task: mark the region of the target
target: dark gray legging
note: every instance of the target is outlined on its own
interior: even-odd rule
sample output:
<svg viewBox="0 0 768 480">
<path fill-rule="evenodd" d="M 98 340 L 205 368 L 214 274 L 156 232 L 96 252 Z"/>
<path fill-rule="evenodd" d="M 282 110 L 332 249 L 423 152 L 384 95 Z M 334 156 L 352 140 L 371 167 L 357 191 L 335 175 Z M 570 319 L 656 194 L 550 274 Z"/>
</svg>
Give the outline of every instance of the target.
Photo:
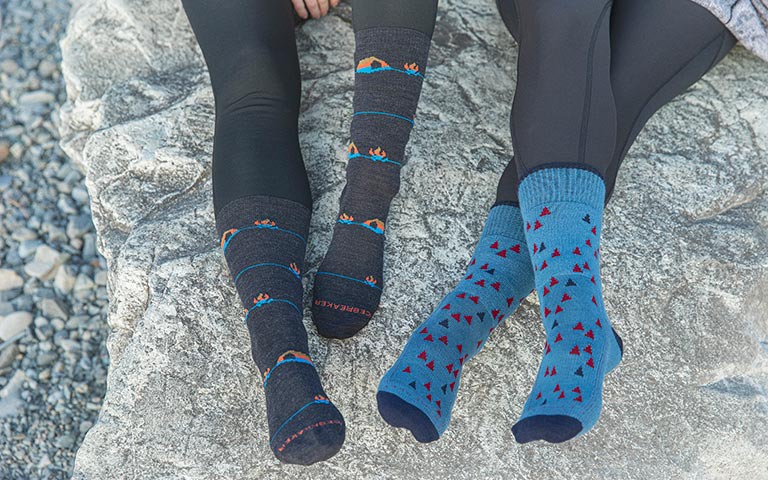
<svg viewBox="0 0 768 480">
<path fill-rule="evenodd" d="M 655 112 L 698 80 L 727 54 L 736 40 L 715 16 L 689 0 L 552 0 L 496 0 L 503 20 L 519 44 L 518 82 L 511 117 L 511 129 L 516 158 L 505 170 L 497 190 L 497 203 L 517 202 L 518 181 L 531 171 L 552 164 L 578 165 L 599 172 L 606 180 L 608 196 L 612 193 L 620 164 L 640 131 Z"/>
</svg>

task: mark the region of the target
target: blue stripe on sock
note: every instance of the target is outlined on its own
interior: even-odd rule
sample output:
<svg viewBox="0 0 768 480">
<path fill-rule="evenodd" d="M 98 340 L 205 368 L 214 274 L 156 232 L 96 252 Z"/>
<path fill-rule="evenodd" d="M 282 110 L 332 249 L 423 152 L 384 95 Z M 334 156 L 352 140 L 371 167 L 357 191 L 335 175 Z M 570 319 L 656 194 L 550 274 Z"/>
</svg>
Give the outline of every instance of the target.
<svg viewBox="0 0 768 480">
<path fill-rule="evenodd" d="M 260 267 L 265 267 L 267 266 L 276 267 L 287 270 L 294 275 L 294 277 L 300 280 L 300 275 L 289 267 L 284 265 L 273 263 L 259 263 L 246 267 L 239 272 L 234 279 L 233 283 L 236 284 L 241 276 L 246 272 L 252 269 Z"/>
<path fill-rule="evenodd" d="M 364 284 L 372 288 L 376 288 L 377 289 L 382 290 L 382 288 L 374 284 L 370 283 L 366 281 L 343 275 L 330 272 L 322 271 L 318 271 L 315 275 L 322 275 L 333 276 L 360 283 Z"/>
<path fill-rule="evenodd" d="M 383 235 L 385 233 L 384 232 L 374 228 L 362 222 L 356 222 L 347 220 L 343 220 L 339 219 L 338 223 L 349 225 L 355 225 L 363 227 L 379 235 Z"/>
<path fill-rule="evenodd" d="M 259 308 L 271 303 L 285 303 L 289 305 L 294 309 L 300 314 L 303 313 L 296 304 L 288 300 L 280 299 L 268 299 L 256 304 L 249 308 L 244 320 L 246 322 L 247 322 L 250 314 L 254 309 Z"/>
<path fill-rule="evenodd" d="M 364 111 L 362 112 L 357 112 L 353 113 L 353 116 L 364 115 L 379 115 L 388 116 L 396 118 L 407 121 L 413 125 L 414 121 L 406 117 L 391 113 L 386 112 L 368 111 Z"/>
<path fill-rule="evenodd" d="M 330 401 L 326 400 L 313 400 L 300 408 L 284 421 L 278 428 L 275 432 L 270 440 L 271 445 L 280 431 L 295 417 L 304 410 L 310 406 L 316 404 L 330 404 Z"/>
<path fill-rule="evenodd" d="M 402 73 L 408 75 L 408 76 L 419 77 L 423 79 L 426 78 L 421 73 L 390 67 L 372 68 L 369 67 L 365 68 L 356 70 L 356 74 L 372 74 L 380 72 L 388 71 L 392 71 Z"/>
<path fill-rule="evenodd" d="M 393 161 L 385 157 L 381 157 L 371 156 L 360 154 L 348 154 L 348 160 L 359 158 L 364 158 L 375 162 L 384 163 L 389 163 L 394 164 L 400 167 L 403 165 L 399 162 Z"/>
<path fill-rule="evenodd" d="M 304 359 L 298 358 L 290 358 L 279 362 L 273 366 L 271 370 L 266 374 L 263 383 L 263 387 L 266 388 L 268 380 L 274 371 L 281 365 L 288 363 L 298 363 L 310 365 L 314 368 L 313 362 Z"/>
<path fill-rule="evenodd" d="M 237 230 L 226 240 L 222 248 L 224 253 L 226 254 L 226 251 L 231 241 L 240 233 L 244 231 L 251 230 L 261 230 L 266 229 L 280 231 L 286 233 L 295 237 L 302 241 L 306 247 L 306 239 L 300 235 L 290 230 L 285 229 L 278 227 L 274 227 L 261 225 L 253 226 L 245 227 Z"/>
</svg>

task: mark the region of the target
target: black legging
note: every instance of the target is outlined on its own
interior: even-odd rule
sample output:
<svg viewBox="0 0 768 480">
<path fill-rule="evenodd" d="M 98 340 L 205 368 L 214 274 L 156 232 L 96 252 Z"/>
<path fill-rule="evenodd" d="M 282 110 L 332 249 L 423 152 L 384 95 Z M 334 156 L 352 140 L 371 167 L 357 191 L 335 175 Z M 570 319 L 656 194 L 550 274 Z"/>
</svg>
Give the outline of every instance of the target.
<svg viewBox="0 0 768 480">
<path fill-rule="evenodd" d="M 298 121 L 301 93 L 300 71 L 294 31 L 295 17 L 290 0 L 181 0 L 206 61 L 215 98 L 216 114 L 213 160 L 213 181 L 214 211 L 218 212 L 234 199 L 251 195 L 265 195 L 293 200 L 312 208 L 312 196 L 298 140 Z M 356 30 L 376 26 L 398 26 L 419 30 L 431 36 L 435 21 L 437 0 L 354 0 L 354 26 Z"/>
<path fill-rule="evenodd" d="M 496 0 L 505 24 L 520 44 L 518 85 L 511 120 L 516 161 L 511 162 L 502 176 L 497 193 L 497 203 L 517 202 L 518 179 L 539 166 L 552 163 L 582 164 L 599 171 L 606 180 L 608 196 L 612 193 L 619 167 L 636 137 L 651 116 L 660 108 L 697 81 L 729 52 L 736 40 L 717 18 L 702 7 L 688 0 L 615 0 L 611 3 L 603 0 Z M 605 8 L 610 8 L 610 29 L 607 33 L 608 20 L 604 15 Z"/>
<path fill-rule="evenodd" d="M 215 212 L 235 198 L 251 195 L 266 195 L 290 199 L 311 207 L 311 195 L 298 140 L 298 117 L 301 87 L 294 31 L 294 14 L 289 0 L 183 0 L 184 7 L 207 62 L 216 103 L 213 175 Z M 606 96 L 613 97 L 616 125 L 600 126 L 600 119 L 590 121 L 590 129 L 600 132 L 613 131 L 612 154 L 579 158 L 581 152 L 607 150 L 605 146 L 585 148 L 579 145 L 582 130 L 567 123 L 557 126 L 565 131 L 560 135 L 551 123 L 538 130 L 526 128 L 524 135 L 516 131 L 514 147 L 528 168 L 536 168 L 525 152 L 543 145 L 553 145 L 578 160 L 596 162 L 606 179 L 610 196 L 619 167 L 634 139 L 650 117 L 661 107 L 698 80 L 729 51 L 736 41 L 722 24 L 705 9 L 688 0 L 614 0 L 610 15 L 610 88 L 604 88 Z M 354 0 L 354 28 L 359 29 L 378 25 L 410 27 L 432 35 L 437 0 Z M 555 31 L 542 31 L 539 27 L 550 24 L 539 17 L 552 14 L 552 2 L 576 4 L 570 0 L 536 0 L 541 8 L 521 9 L 519 15 L 516 3 L 529 5 L 532 0 L 497 0 L 502 17 L 513 35 L 520 43 L 550 40 L 556 48 L 568 42 L 556 36 L 573 28 L 594 31 L 595 19 L 586 23 L 555 21 Z M 583 109 L 566 80 L 577 76 L 563 71 L 564 67 L 581 69 L 583 77 L 588 63 L 559 65 L 549 57 L 545 63 L 523 54 L 521 45 L 519 72 L 535 71 L 544 64 L 549 68 L 538 75 L 560 81 L 571 95 L 537 96 L 521 111 L 530 113 L 530 119 L 546 118 L 549 111 L 563 116 L 567 107 L 581 114 Z M 517 202 L 518 169 L 513 161 L 502 175 L 497 194 L 497 202 Z M 594 16 L 599 8 L 577 12 L 562 10 L 560 19 L 587 12 Z M 598 104 L 605 106 L 598 89 L 593 96 Z M 597 144 L 605 143 L 605 135 L 585 136 L 598 139 Z M 542 156 L 540 162 L 564 161 Z M 577 31 L 571 36 L 592 37 Z M 526 126 L 526 115 L 519 122 Z"/>
</svg>

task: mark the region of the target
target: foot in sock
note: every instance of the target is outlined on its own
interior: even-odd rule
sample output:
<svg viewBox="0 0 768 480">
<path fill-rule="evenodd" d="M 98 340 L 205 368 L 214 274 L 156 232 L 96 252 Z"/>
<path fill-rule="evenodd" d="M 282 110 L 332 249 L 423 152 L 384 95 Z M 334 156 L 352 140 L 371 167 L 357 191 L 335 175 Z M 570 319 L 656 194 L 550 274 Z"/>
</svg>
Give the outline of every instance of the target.
<svg viewBox="0 0 768 480">
<path fill-rule="evenodd" d="M 378 308 L 383 286 L 383 270 L 384 234 L 391 201 L 399 190 L 401 169 L 421 90 L 430 42 L 429 36 L 415 30 L 403 28 L 372 28 L 357 32 L 355 59 L 357 63 L 355 79 L 354 112 L 351 128 L 352 143 L 349 148 L 346 185 L 340 198 L 340 212 L 329 248 L 315 278 L 312 308 L 313 320 L 320 334 L 327 337 L 348 338 L 365 326 Z"/>
<path fill-rule="evenodd" d="M 341 415 L 325 394 L 314 366 L 308 355 L 307 335 L 302 320 L 303 291 L 301 279 L 310 214 L 309 210 L 302 205 L 288 200 L 261 196 L 249 196 L 232 201 L 217 213 L 217 229 L 221 236 L 221 244 L 236 287 L 245 309 L 245 320 L 251 338 L 252 356 L 262 374 L 265 391 L 271 448 L 278 459 L 287 463 L 307 465 L 330 458 L 341 448 L 345 438 L 345 425 Z"/>
<path fill-rule="evenodd" d="M 546 168 L 532 172 L 521 181 L 519 195 L 530 258 L 534 267 L 535 283 L 540 301 L 542 317 L 547 336 L 539 372 L 520 418 L 512 429 L 516 442 L 523 443 L 539 440 L 555 443 L 566 441 L 590 430 L 598 420 L 602 406 L 602 389 L 604 377 L 620 363 L 623 346 L 607 317 L 603 302 L 599 263 L 599 247 L 605 190 L 605 183 L 596 173 L 578 168 Z"/>
<path fill-rule="evenodd" d="M 417 327 L 394 366 L 382 378 L 377 395 L 379 413 L 392 426 L 409 429 L 419 442 L 428 442 L 438 439 L 448 426 L 459 386 L 463 366 L 480 350 L 491 333 L 505 317 L 512 313 L 533 288 L 533 271 L 526 250 L 522 219 L 519 208 L 509 205 L 498 205 L 491 209 L 483 232 L 464 278 L 441 302 L 429 318 Z"/>
</svg>

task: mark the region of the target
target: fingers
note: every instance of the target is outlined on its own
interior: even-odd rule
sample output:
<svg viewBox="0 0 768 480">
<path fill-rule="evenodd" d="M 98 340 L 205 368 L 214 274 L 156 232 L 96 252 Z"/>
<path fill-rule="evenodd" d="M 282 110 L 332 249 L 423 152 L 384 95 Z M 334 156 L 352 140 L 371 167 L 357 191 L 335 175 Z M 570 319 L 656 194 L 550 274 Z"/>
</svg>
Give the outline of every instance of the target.
<svg viewBox="0 0 768 480">
<path fill-rule="evenodd" d="M 328 12 L 330 7 L 329 6 L 329 0 L 316 0 L 320 9 L 320 16 L 326 16 Z"/>
<path fill-rule="evenodd" d="M 310 15 L 316 19 L 321 17 L 327 15 L 331 7 L 335 7 L 339 5 L 340 0 L 291 0 L 298 15 L 303 19 L 307 19 Z"/>
<path fill-rule="evenodd" d="M 305 5 L 304 0 L 292 0 L 292 3 L 296 12 L 299 16 L 299 17 L 303 19 L 307 19 L 309 15 Z"/>
<path fill-rule="evenodd" d="M 310 13 L 312 17 L 316 19 L 322 17 L 322 11 L 319 0 L 305 0 L 305 4 Z"/>
</svg>

